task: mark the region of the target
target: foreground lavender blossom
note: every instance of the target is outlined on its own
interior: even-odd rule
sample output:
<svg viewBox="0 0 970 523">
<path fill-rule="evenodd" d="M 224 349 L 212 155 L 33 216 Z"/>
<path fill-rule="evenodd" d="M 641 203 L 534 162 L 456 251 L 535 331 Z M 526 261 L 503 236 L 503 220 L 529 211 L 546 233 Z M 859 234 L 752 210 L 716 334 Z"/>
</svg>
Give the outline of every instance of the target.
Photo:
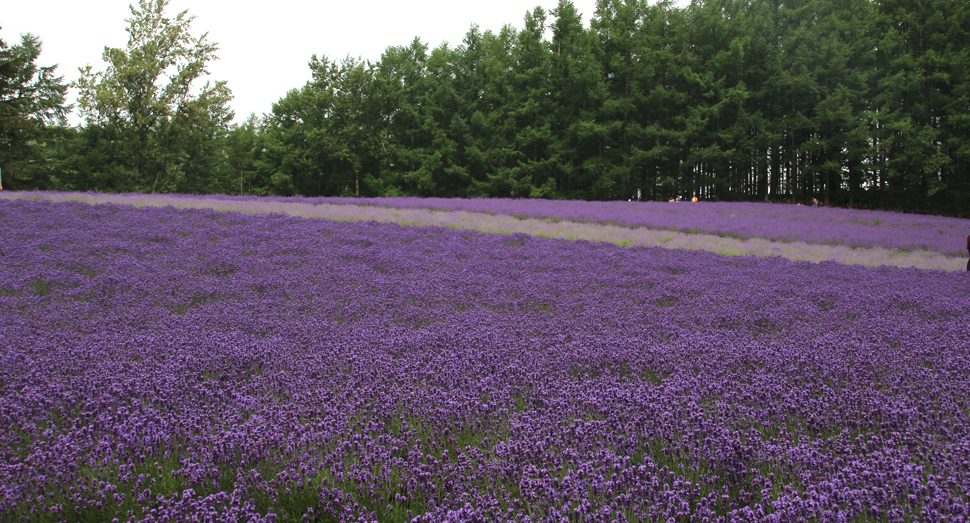
<svg viewBox="0 0 970 523">
<path fill-rule="evenodd" d="M 967 520 L 970 486 L 970 338 L 970 283 L 964 274 L 908 269 L 879 269 L 667 250 L 369 223 L 351 223 L 210 211 L 0 200 L 0 520 L 277 521 L 628 521 Z"/>
<path fill-rule="evenodd" d="M 742 238 L 637 227 L 563 221 L 556 219 L 540 219 L 462 211 L 441 211 L 411 206 L 405 208 L 329 203 L 333 199 L 273 198 L 246 198 L 211 196 L 72 193 L 15 193 L 6 197 L 42 198 L 54 201 L 81 201 L 89 203 L 115 203 L 139 206 L 173 206 L 179 208 L 212 209 L 264 214 L 279 213 L 308 218 L 323 218 L 335 220 L 392 222 L 404 225 L 433 226 L 505 234 L 521 233 L 545 238 L 602 241 L 624 246 L 661 246 L 667 248 L 702 250 L 731 256 L 752 255 L 765 257 L 778 256 L 790 259 L 816 262 L 829 261 L 870 266 L 891 266 L 953 271 L 965 271 L 966 258 L 922 250 L 904 250 L 875 247 L 860 248 L 841 245 L 823 245 L 797 241 L 780 242 L 759 238 Z M 567 202 L 565 206 L 580 204 L 584 202 Z M 703 206 L 689 208 L 704 212 Z"/>
</svg>

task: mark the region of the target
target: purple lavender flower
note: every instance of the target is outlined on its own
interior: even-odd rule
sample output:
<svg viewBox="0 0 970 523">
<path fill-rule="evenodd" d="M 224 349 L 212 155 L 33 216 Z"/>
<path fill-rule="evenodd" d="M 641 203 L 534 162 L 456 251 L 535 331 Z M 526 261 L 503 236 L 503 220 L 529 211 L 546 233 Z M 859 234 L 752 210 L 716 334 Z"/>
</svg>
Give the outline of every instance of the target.
<svg viewBox="0 0 970 523">
<path fill-rule="evenodd" d="M 0 519 L 15 521 L 497 521 L 712 521 L 961 520 L 968 519 L 970 363 L 970 291 L 964 274 L 714 254 L 376 223 L 355 223 L 209 211 L 0 199 Z"/>
</svg>

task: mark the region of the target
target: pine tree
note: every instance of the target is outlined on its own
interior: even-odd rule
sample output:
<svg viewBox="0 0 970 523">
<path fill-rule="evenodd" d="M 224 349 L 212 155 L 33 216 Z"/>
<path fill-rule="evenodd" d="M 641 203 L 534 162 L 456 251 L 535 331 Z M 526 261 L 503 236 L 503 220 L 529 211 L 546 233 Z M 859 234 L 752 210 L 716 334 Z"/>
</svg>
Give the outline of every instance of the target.
<svg viewBox="0 0 970 523">
<path fill-rule="evenodd" d="M 52 188 L 56 185 L 50 170 L 48 145 L 52 145 L 58 136 L 58 126 L 63 127 L 65 117 L 70 108 L 65 102 L 67 87 L 61 76 L 56 76 L 56 66 L 38 66 L 37 62 L 42 50 L 41 40 L 37 36 L 25 34 L 18 45 L 10 46 L 0 39 L 0 187 L 9 190 Z"/>
</svg>

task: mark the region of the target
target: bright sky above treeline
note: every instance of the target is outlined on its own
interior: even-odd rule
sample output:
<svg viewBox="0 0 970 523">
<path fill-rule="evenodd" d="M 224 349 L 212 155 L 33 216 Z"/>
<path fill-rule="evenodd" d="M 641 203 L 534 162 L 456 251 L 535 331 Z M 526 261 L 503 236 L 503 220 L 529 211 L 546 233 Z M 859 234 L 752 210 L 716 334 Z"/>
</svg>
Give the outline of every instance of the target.
<svg viewBox="0 0 970 523">
<path fill-rule="evenodd" d="M 356 2 L 282 0 L 273 2 L 195 0 L 172 0 L 167 11 L 170 17 L 185 9 L 197 17 L 192 26 L 193 36 L 209 32 L 209 40 L 220 44 L 219 61 L 212 64 L 210 79 L 227 81 L 235 96 L 231 106 L 240 122 L 251 113 L 264 114 L 289 90 L 303 85 L 311 77 L 307 63 L 314 52 L 336 60 L 351 55 L 377 61 L 388 46 L 409 44 L 416 35 L 432 49 L 444 42 L 457 47 L 472 24 L 478 24 L 480 29 L 498 31 L 505 23 L 521 29 L 524 14 L 538 5 L 547 10 L 555 8 L 558 0 L 494 0 L 486 2 L 453 2 L 442 0 L 403 2 L 387 0 Z M 68 82 L 78 78 L 78 67 L 90 64 L 95 71 L 105 68 L 101 56 L 105 46 L 124 48 L 127 44 L 126 19 L 130 16 L 129 5 L 138 0 L 51 0 L 46 2 L 17 2 L 4 5 L 0 18 L 0 37 L 10 45 L 19 42 L 21 33 L 33 33 L 43 40 L 43 52 L 37 63 L 44 66 L 58 64 L 58 71 Z M 595 0 L 573 0 L 587 27 L 595 8 Z M 77 92 L 72 90 L 68 99 L 73 103 Z M 71 123 L 78 123 L 76 111 L 71 118 Z"/>
</svg>

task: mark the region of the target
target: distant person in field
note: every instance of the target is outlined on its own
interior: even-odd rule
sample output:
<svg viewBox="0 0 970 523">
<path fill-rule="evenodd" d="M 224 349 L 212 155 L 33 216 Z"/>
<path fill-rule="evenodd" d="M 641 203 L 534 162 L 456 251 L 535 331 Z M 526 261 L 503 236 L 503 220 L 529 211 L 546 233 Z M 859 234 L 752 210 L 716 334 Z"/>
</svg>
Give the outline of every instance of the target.
<svg viewBox="0 0 970 523">
<path fill-rule="evenodd" d="M 967 245 L 968 255 L 970 255 L 970 235 L 968 235 L 967 240 Z M 970 272 L 970 260 L 968 260 L 967 269 L 968 272 Z"/>
</svg>

